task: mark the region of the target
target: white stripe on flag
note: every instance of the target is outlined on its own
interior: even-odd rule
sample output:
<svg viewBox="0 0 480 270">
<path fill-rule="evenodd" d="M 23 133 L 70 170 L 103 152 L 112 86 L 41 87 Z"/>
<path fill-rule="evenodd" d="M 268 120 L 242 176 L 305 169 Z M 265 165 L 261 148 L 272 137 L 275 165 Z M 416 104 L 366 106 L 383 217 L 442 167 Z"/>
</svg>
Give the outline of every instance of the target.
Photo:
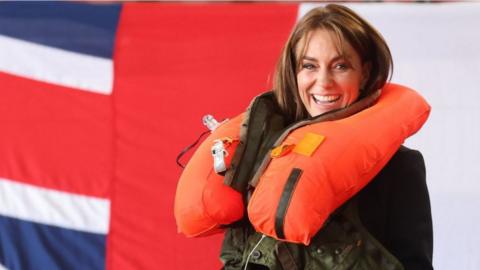
<svg viewBox="0 0 480 270">
<path fill-rule="evenodd" d="M 53 190 L 20 183 L 2 178 L 0 178 L 0 214 L 9 217 L 71 229 L 94 233 L 107 234 L 109 228 L 110 206 L 110 200 Z"/>
<path fill-rule="evenodd" d="M 0 71 L 37 80 L 101 94 L 111 94 L 113 85 L 113 60 L 69 51 L 38 44 L 0 35 Z"/>
<path fill-rule="evenodd" d="M 1 264 L 0 265 L 0 270 L 8 270 L 6 267 Z"/>
</svg>

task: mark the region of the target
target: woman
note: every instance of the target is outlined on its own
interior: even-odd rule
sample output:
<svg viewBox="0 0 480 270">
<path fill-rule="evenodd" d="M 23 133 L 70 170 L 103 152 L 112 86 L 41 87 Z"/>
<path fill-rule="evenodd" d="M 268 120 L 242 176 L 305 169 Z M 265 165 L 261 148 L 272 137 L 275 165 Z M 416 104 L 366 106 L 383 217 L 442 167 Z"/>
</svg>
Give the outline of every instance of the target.
<svg viewBox="0 0 480 270">
<path fill-rule="evenodd" d="M 335 212 L 314 238 L 309 246 L 275 241 L 260 244 L 263 238 L 254 231 L 247 218 L 227 228 L 221 254 L 225 269 L 421 269 L 432 269 L 432 225 L 429 198 L 425 180 L 425 168 L 422 156 L 419 152 L 402 146 L 375 178 L 351 200 Z M 277 66 L 274 85 L 275 107 L 283 117 L 283 126 L 306 119 L 345 109 L 356 102 L 370 96 L 385 85 L 392 68 L 392 58 L 387 44 L 376 30 L 351 10 L 343 6 L 332 4 L 313 9 L 298 22 L 285 46 Z M 352 236 L 362 234 L 365 243 L 356 243 L 364 248 L 355 253 L 356 248 L 348 244 Z M 267 258 L 258 264 L 255 259 L 262 257 Z M 271 134 L 265 133 L 263 137 L 268 139 Z"/>
</svg>

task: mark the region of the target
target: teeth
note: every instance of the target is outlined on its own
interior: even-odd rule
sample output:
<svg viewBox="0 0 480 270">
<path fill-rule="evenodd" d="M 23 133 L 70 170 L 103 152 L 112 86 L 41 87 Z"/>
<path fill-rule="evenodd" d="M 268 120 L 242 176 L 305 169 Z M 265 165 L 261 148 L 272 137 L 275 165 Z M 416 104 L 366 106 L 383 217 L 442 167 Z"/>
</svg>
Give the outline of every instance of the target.
<svg viewBox="0 0 480 270">
<path fill-rule="evenodd" d="M 331 102 L 335 101 L 340 97 L 337 95 L 318 95 L 314 94 L 312 95 L 315 100 L 315 101 L 322 102 Z"/>
</svg>

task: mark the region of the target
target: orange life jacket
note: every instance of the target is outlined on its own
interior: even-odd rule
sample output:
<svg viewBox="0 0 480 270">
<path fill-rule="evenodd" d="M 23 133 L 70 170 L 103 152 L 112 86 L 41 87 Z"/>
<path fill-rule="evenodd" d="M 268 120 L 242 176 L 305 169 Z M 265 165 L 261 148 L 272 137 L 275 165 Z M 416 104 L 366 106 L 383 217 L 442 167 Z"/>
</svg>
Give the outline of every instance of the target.
<svg viewBox="0 0 480 270">
<path fill-rule="evenodd" d="M 384 87 L 380 96 L 375 104 L 351 115 L 347 115 L 361 102 L 346 109 L 296 123 L 286 128 L 273 144 L 273 148 L 263 157 L 249 184 L 255 188 L 248 204 L 248 218 L 257 231 L 274 238 L 307 245 L 331 213 L 365 186 L 379 172 L 405 140 L 419 130 L 429 115 L 430 107 L 418 93 L 405 87 L 393 84 L 389 84 Z M 244 217 L 244 207 L 242 193 L 224 184 L 224 177 L 213 171 L 211 148 L 214 140 L 228 137 L 226 149 L 229 154 L 226 162 L 229 166 L 233 154 L 239 145 L 242 119 L 256 116 L 241 114 L 218 128 L 203 142 L 187 165 L 179 181 L 175 201 L 175 215 L 179 231 L 188 236 L 199 236 L 221 231 L 222 225 L 227 225 Z"/>
</svg>

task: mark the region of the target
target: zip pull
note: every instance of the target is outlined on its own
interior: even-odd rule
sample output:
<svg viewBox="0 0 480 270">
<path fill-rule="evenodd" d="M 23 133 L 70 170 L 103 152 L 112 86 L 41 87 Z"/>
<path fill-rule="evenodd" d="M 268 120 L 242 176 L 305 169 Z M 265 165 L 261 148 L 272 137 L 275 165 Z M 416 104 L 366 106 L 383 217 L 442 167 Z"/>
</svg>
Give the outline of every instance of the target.
<svg viewBox="0 0 480 270">
<path fill-rule="evenodd" d="M 250 258 L 254 252 L 258 247 L 262 241 L 263 241 L 265 237 L 266 239 L 266 235 L 264 234 L 262 234 L 260 239 L 253 248 L 247 257 L 246 262 L 244 268 L 244 270 L 247 270 L 248 269 L 248 265 L 250 260 Z"/>
</svg>

